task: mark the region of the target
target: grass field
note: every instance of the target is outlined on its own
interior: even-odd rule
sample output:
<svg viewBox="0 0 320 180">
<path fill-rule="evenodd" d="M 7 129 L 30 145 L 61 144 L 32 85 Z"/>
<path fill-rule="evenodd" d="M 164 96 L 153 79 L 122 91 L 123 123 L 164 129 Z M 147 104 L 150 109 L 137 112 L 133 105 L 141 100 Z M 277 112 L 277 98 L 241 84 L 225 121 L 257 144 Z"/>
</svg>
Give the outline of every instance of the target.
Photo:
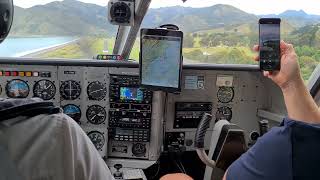
<svg viewBox="0 0 320 180">
<path fill-rule="evenodd" d="M 227 64 L 258 64 L 252 60 L 256 53 L 246 46 L 228 46 L 224 45 L 211 47 L 201 47 L 200 43 L 201 39 L 197 36 L 194 40 L 194 46 L 191 48 L 184 48 L 183 51 L 184 57 L 188 60 L 193 63 L 204 63 Z M 36 55 L 37 57 L 44 58 L 56 58 L 79 59 L 93 59 L 97 54 L 103 54 L 104 45 L 107 40 L 109 54 L 112 54 L 114 45 L 115 39 L 108 39 L 96 37 L 85 37 L 76 42 L 51 51 Z M 307 80 L 317 65 L 319 61 L 320 57 L 320 50 L 316 50 L 308 47 L 296 47 L 297 53 L 298 53 L 301 70 L 304 79 Z M 139 41 L 136 41 L 133 47 L 132 51 L 130 55 L 130 59 L 137 61 L 139 60 Z"/>
<path fill-rule="evenodd" d="M 94 37 L 84 37 L 86 38 L 82 38 L 75 43 L 70 44 L 58 49 L 43 53 L 39 55 L 38 56 L 38 57 L 45 58 L 59 58 L 78 59 L 91 59 L 97 55 L 103 53 L 105 40 L 106 41 L 107 39 L 108 45 L 108 52 L 112 52 L 114 44 L 114 39 L 92 38 Z"/>
<path fill-rule="evenodd" d="M 110 54 L 112 54 L 115 41 L 115 39 L 113 38 L 106 39 L 102 38 L 89 37 L 85 37 L 76 42 L 54 50 L 40 54 L 39 53 L 38 57 L 43 58 L 57 58 L 78 59 L 91 59 L 97 55 L 99 54 L 103 54 L 104 46 L 105 46 L 105 42 L 107 42 L 109 55 Z M 130 57 L 130 59 L 138 60 L 139 58 L 139 42 L 137 41 L 134 45 Z"/>
</svg>

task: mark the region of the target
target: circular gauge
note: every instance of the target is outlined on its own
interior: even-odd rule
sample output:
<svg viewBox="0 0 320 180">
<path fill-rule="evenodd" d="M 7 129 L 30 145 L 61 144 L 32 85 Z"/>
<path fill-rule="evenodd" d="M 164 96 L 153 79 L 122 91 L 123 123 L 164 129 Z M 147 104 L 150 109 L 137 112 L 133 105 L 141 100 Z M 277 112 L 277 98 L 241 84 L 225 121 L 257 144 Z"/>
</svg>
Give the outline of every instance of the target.
<svg viewBox="0 0 320 180">
<path fill-rule="evenodd" d="M 100 101 L 100 100 L 104 99 L 107 93 L 106 86 L 100 82 L 98 81 L 90 83 L 87 89 L 87 93 L 88 93 L 89 100 L 96 100 Z"/>
<path fill-rule="evenodd" d="M 145 155 L 146 151 L 146 146 L 144 144 L 138 143 L 136 144 L 134 144 L 132 148 L 132 152 L 134 156 L 139 157 L 141 157 Z"/>
<path fill-rule="evenodd" d="M 103 133 L 97 131 L 93 131 L 89 133 L 88 132 L 88 136 L 95 146 L 97 150 L 102 150 L 103 147 L 105 143 L 105 138 L 103 134 Z"/>
<path fill-rule="evenodd" d="M 69 80 L 71 81 L 67 81 L 63 82 L 60 88 L 60 92 L 62 97 L 67 100 L 74 100 L 78 98 L 80 96 L 81 92 L 81 87 L 79 83 L 75 81 Z"/>
<path fill-rule="evenodd" d="M 127 3 L 123 2 L 115 2 L 117 3 L 113 3 L 110 9 L 110 12 L 112 20 L 117 22 L 120 23 L 125 23 L 130 22 L 131 15 L 131 11 L 130 7 Z"/>
<path fill-rule="evenodd" d="M 218 109 L 216 113 L 216 118 L 217 122 L 219 120 L 224 120 L 231 121 L 232 117 L 232 109 L 229 107 L 222 107 L 218 108 Z"/>
<path fill-rule="evenodd" d="M 26 98 L 29 94 L 29 90 L 30 92 L 29 86 L 25 81 L 17 79 L 18 80 L 13 80 L 8 82 L 6 86 L 6 93 L 9 98 Z"/>
<path fill-rule="evenodd" d="M 249 138 L 250 136 L 251 141 L 257 141 L 260 136 L 260 132 L 259 134 L 257 131 L 253 131 L 251 132 Z"/>
<path fill-rule="evenodd" d="M 81 110 L 78 106 L 71 104 L 64 106 L 63 109 L 64 114 L 68 115 L 70 117 L 75 120 L 75 121 L 79 123 L 81 118 Z"/>
<path fill-rule="evenodd" d="M 87 111 L 86 114 L 88 121 L 93 124 L 99 124 L 103 123 L 106 119 L 106 111 L 102 106 L 96 105 L 92 105 L 94 106 L 90 106 Z"/>
<path fill-rule="evenodd" d="M 232 101 L 234 97 L 234 89 L 231 87 L 220 87 L 218 91 L 217 95 L 219 102 L 224 103 L 228 103 Z"/>
<path fill-rule="evenodd" d="M 56 88 L 53 82 L 52 82 L 48 80 L 41 80 L 35 83 L 33 91 L 35 97 L 38 97 L 44 100 L 49 100 L 53 99 L 56 93 Z"/>
</svg>

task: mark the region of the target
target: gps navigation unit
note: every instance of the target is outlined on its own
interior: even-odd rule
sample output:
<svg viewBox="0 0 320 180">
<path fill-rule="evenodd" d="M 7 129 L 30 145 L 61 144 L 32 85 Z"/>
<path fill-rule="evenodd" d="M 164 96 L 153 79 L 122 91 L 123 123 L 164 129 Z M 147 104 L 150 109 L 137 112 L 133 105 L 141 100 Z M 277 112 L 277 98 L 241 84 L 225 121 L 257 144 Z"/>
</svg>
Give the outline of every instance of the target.
<svg viewBox="0 0 320 180">
<path fill-rule="evenodd" d="M 142 29 L 141 34 L 140 71 L 140 78 L 141 86 L 155 90 L 161 90 L 169 92 L 175 92 L 180 91 L 180 86 L 182 63 L 182 49 L 183 33 L 180 31 L 176 31 L 161 29 Z"/>
</svg>

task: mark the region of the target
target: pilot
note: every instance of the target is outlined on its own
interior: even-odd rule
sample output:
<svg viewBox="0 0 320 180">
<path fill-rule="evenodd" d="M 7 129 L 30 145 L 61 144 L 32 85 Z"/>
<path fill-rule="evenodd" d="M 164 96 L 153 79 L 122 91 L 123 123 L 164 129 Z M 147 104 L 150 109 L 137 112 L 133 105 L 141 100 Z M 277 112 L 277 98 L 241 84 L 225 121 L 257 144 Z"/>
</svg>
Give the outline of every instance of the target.
<svg viewBox="0 0 320 180">
<path fill-rule="evenodd" d="M 280 127 L 274 127 L 257 141 L 255 145 L 251 148 L 230 166 L 225 174 L 223 180 L 291 180 L 320 179 L 318 170 L 318 166 L 320 159 L 319 150 L 320 152 L 320 146 L 317 139 L 320 135 L 320 110 L 309 93 L 300 74 L 300 68 L 298 62 L 298 58 L 292 45 L 281 41 L 281 70 L 278 72 L 263 72 L 264 76 L 269 78 L 280 87 L 283 93 L 288 115 L 284 120 Z M 174 174 L 162 177 L 161 180 L 171 180 L 182 179 L 187 180 L 192 178 L 182 174 Z M 254 50 L 259 52 L 259 47 L 255 45 Z M 259 56 L 254 59 L 259 61 Z"/>
<path fill-rule="evenodd" d="M 36 108 L 42 103 L 40 99 L 0 99 L 0 179 L 25 180 L 114 180 L 106 164 L 86 134 L 74 120 L 63 114 L 56 108 L 49 104 L 47 107 L 43 106 Z M 0 43 L 6 38 L 10 30 L 13 18 L 14 9 L 12 0 L 0 0 Z M 43 114 L 39 113 L 39 110 L 43 110 Z M 37 116 L 30 117 L 32 114 Z"/>
</svg>

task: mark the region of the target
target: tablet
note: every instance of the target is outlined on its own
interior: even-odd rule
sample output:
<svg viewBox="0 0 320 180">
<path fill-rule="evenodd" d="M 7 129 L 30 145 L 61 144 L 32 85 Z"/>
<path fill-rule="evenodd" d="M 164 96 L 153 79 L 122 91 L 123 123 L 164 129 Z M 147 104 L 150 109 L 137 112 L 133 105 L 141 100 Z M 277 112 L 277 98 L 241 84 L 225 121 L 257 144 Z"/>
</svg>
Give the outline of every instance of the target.
<svg viewBox="0 0 320 180">
<path fill-rule="evenodd" d="M 181 31 L 177 31 L 164 29 L 142 29 L 140 39 L 140 80 L 141 86 L 153 90 L 159 90 L 169 92 L 177 92 L 181 90 L 181 77 L 183 61 L 182 54 L 183 34 Z"/>
</svg>

